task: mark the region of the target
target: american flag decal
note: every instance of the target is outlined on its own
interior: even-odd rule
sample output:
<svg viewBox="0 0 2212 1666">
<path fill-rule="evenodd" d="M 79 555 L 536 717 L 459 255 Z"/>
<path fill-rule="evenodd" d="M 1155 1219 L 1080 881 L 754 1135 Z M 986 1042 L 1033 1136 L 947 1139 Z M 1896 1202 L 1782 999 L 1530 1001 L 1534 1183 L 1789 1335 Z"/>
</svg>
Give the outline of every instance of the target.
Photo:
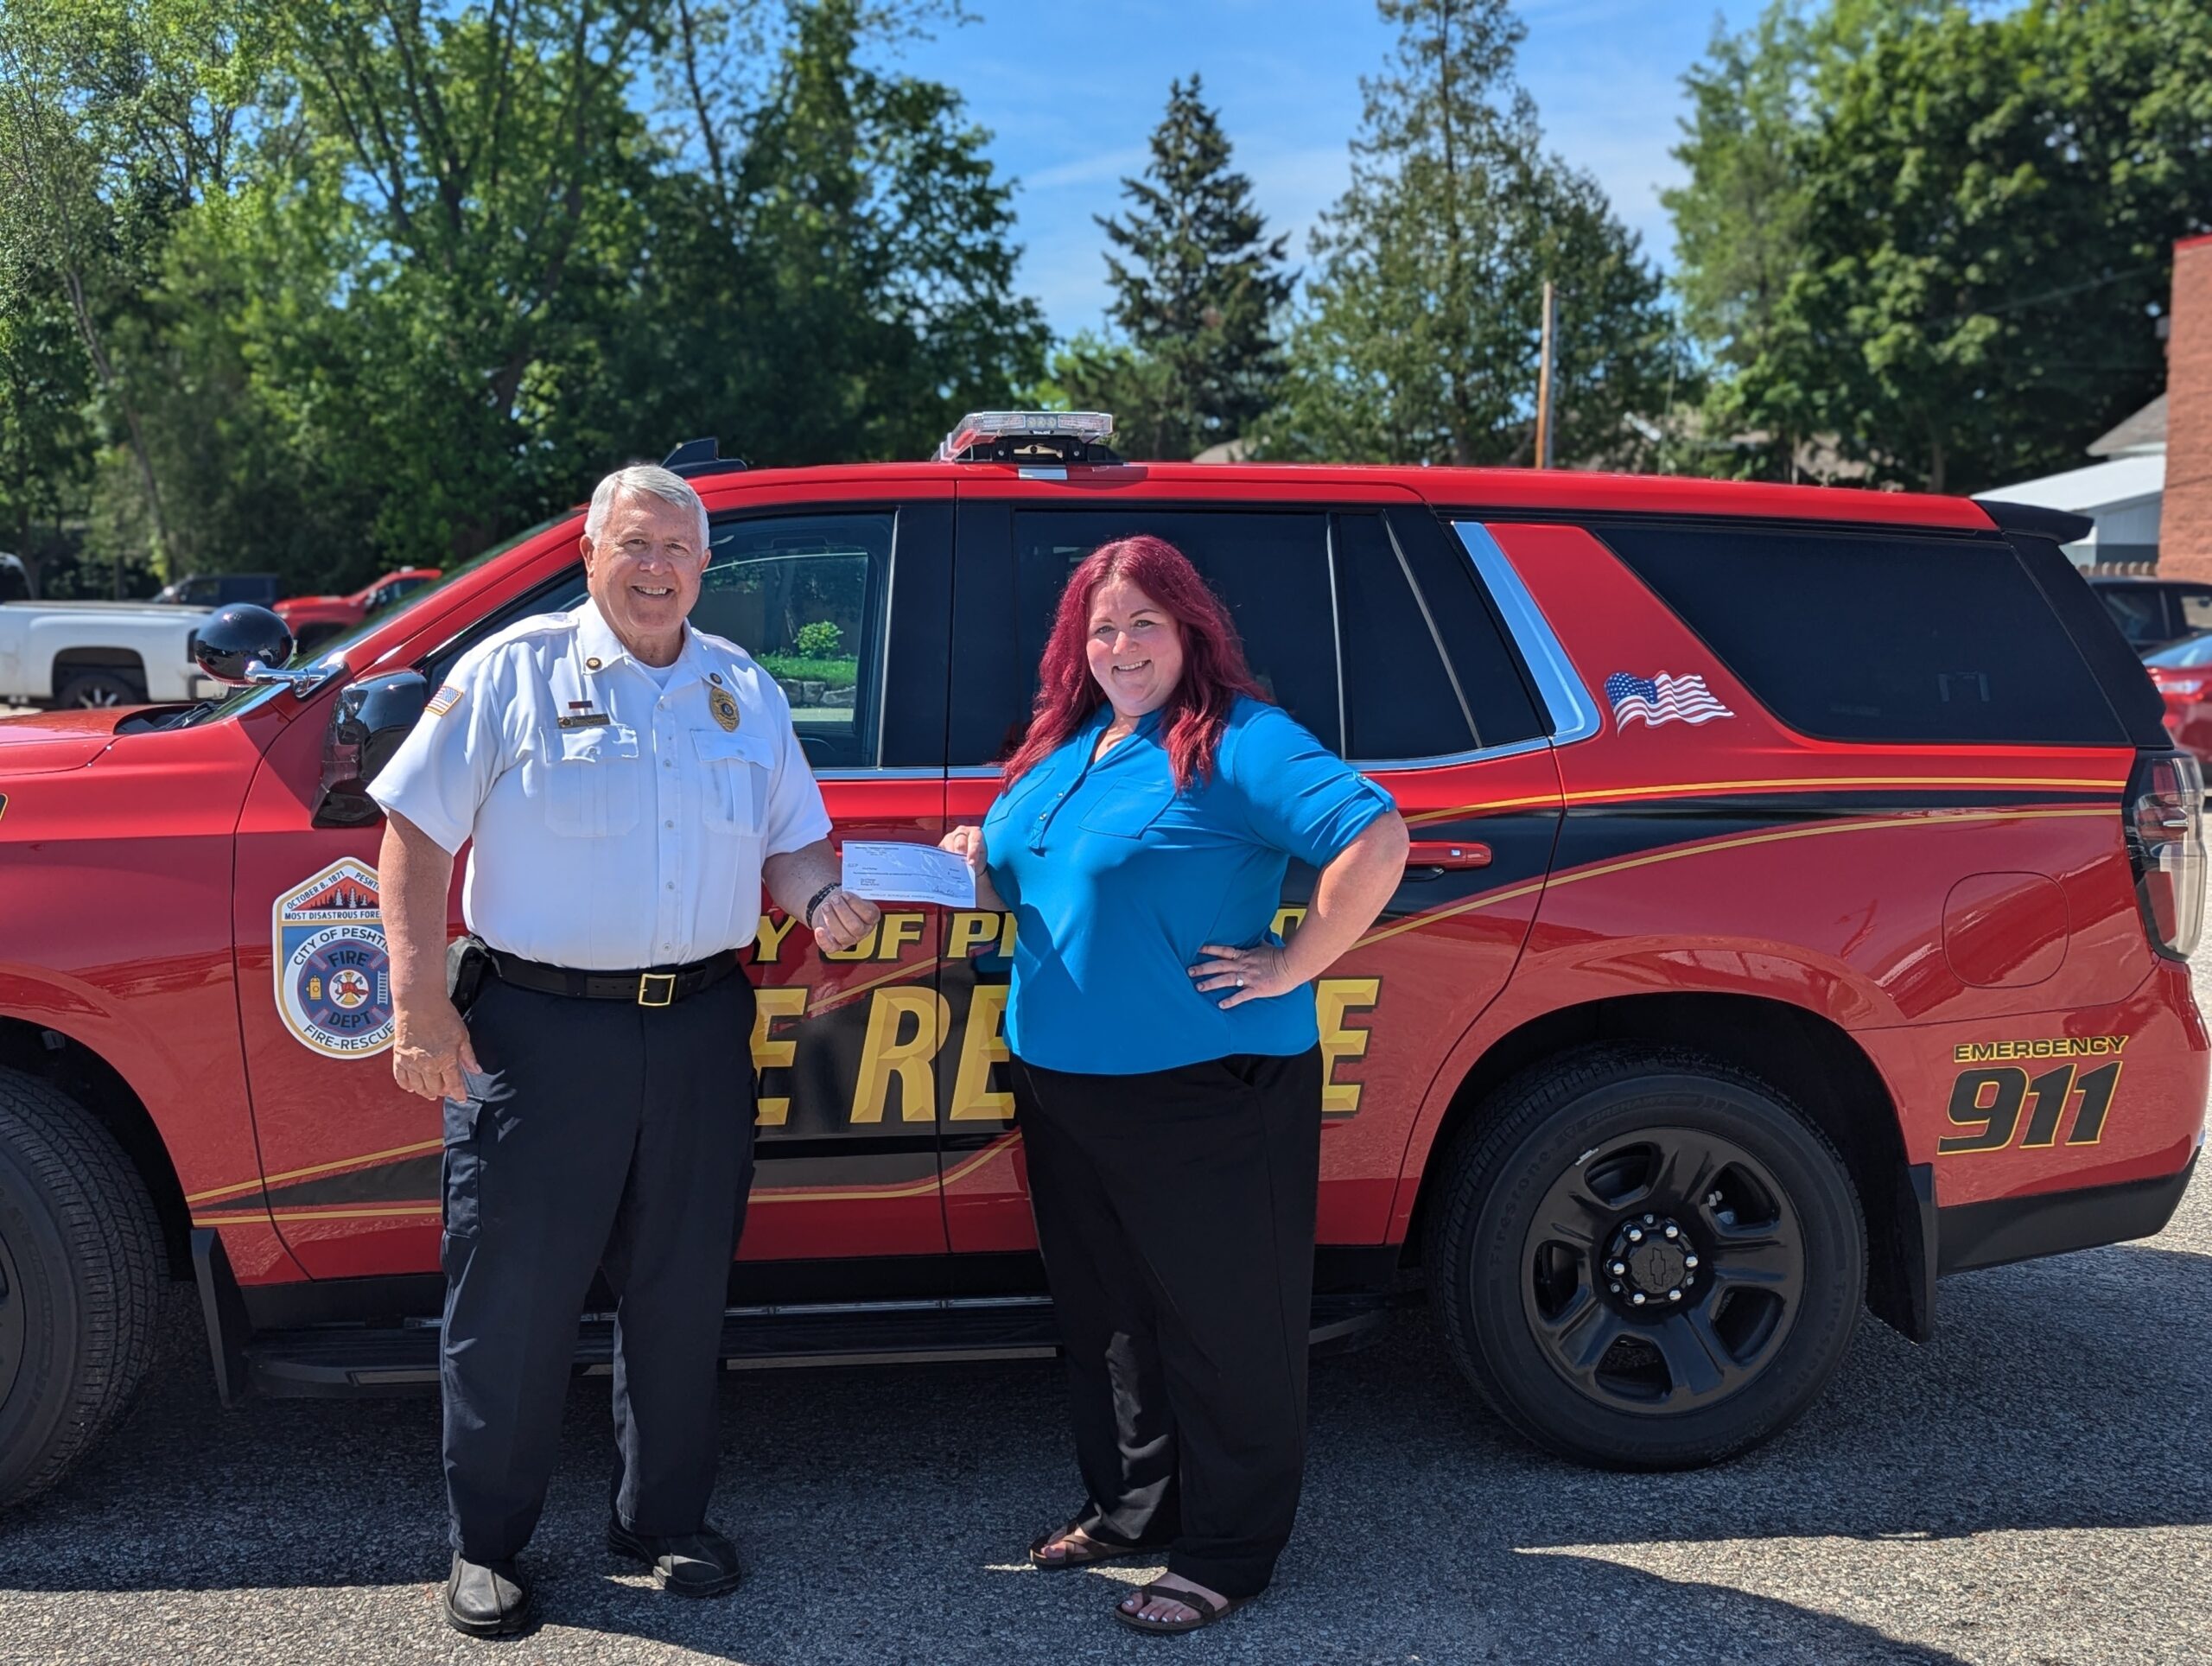
<svg viewBox="0 0 2212 1666">
<path fill-rule="evenodd" d="M 1604 690 L 1620 728 L 1638 719 L 1651 727 L 1679 720 L 1694 726 L 1735 715 L 1712 695 L 1701 676 L 1673 676 L 1662 671 L 1649 680 L 1618 671 L 1607 677 Z"/>
</svg>

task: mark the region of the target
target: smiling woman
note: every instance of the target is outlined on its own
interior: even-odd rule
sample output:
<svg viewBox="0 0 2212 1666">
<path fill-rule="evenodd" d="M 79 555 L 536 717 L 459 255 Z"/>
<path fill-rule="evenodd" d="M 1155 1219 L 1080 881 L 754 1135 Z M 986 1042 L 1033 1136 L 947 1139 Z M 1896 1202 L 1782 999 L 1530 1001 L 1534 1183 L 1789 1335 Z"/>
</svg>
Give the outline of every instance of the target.
<svg viewBox="0 0 2212 1666">
<path fill-rule="evenodd" d="M 1057 605 L 1030 726 L 982 827 L 958 828 L 944 841 L 975 867 L 979 902 L 1017 919 L 1006 1031 L 1037 1228 L 1068 1362 L 1084 1504 L 1029 1548 L 1034 1566 L 1060 1569 L 1165 1548 L 1169 1573 L 1116 1606 L 1118 1620 L 1151 1633 L 1197 1630 L 1264 1591 L 1289 1534 L 1300 1491 L 1323 1071 L 1313 982 L 1371 925 L 1402 874 L 1408 835 L 1392 801 L 1261 693 L 1226 609 L 1181 551 L 1155 535 L 1105 543 L 1077 565 Z M 1287 944 L 1272 926 L 1292 860 L 1319 870 L 1308 916 Z"/>
</svg>

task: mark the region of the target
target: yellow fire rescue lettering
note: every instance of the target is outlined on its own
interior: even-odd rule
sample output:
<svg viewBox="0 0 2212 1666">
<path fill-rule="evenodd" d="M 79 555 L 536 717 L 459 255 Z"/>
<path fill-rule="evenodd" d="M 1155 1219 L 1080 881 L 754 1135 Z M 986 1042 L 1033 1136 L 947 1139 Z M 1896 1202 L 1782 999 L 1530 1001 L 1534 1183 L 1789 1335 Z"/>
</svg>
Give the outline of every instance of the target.
<svg viewBox="0 0 2212 1666">
<path fill-rule="evenodd" d="M 1287 906 L 1281 907 L 1272 924 L 1272 929 L 1277 936 L 1287 938 L 1293 934 L 1310 911 L 1305 906 Z"/>
<path fill-rule="evenodd" d="M 811 991 L 804 986 L 762 987 L 756 991 L 756 1018 L 751 1041 L 751 1051 L 755 1071 L 790 1067 L 795 1060 L 797 1043 L 795 1035 L 774 1035 L 771 1025 L 779 1018 L 798 1019 L 804 1013 Z M 756 1125 L 782 1127 L 788 1119 L 790 1102 L 788 1096 L 762 1097 L 756 1103 Z"/>
<path fill-rule="evenodd" d="M 964 959 L 976 948 L 994 942 L 1001 936 L 1002 916 L 995 913 L 975 911 L 961 911 L 954 913 L 950 925 L 946 956 L 955 961 Z"/>
<path fill-rule="evenodd" d="M 978 984 L 973 989 L 957 1070 L 950 1120 L 1007 1121 L 1014 1117 L 1015 1108 L 1011 1092 L 988 1089 L 989 1070 L 994 1064 L 1009 1061 L 1011 1053 L 1003 1038 L 1003 1020 L 1010 989 L 1007 984 Z"/>
<path fill-rule="evenodd" d="M 798 923 L 794 919 L 763 912 L 755 935 L 756 961 L 760 963 L 775 963 L 779 960 L 782 945 Z"/>
<path fill-rule="evenodd" d="M 1367 1052 L 1370 1033 L 1366 1027 L 1348 1027 L 1344 1021 L 1352 1009 L 1372 1010 L 1379 1002 L 1380 980 L 1376 978 L 1324 978 L 1316 986 L 1317 1009 L 1325 1068 L 1322 1108 L 1323 1115 L 1349 1115 L 1358 1110 L 1363 1084 L 1334 1079 L 1338 1060 L 1363 1058 Z"/>
<path fill-rule="evenodd" d="M 932 1060 L 950 1027 L 950 1002 L 932 989 L 888 989 L 877 991 L 871 1001 L 851 1118 L 853 1124 L 881 1122 L 893 1076 L 899 1078 L 901 1092 L 901 1121 L 928 1123 L 935 1119 L 935 1094 Z"/>
<path fill-rule="evenodd" d="M 878 928 L 874 958 L 883 961 L 894 961 L 901 958 L 906 947 L 921 944 L 926 917 L 914 912 L 884 914 Z"/>
<path fill-rule="evenodd" d="M 2090 1036 L 1967 1043 L 1956 1046 L 1953 1051 L 1955 1064 L 1981 1063 L 2004 1059 L 2115 1056 L 2120 1053 L 2129 1038 L 2126 1036 Z"/>
</svg>

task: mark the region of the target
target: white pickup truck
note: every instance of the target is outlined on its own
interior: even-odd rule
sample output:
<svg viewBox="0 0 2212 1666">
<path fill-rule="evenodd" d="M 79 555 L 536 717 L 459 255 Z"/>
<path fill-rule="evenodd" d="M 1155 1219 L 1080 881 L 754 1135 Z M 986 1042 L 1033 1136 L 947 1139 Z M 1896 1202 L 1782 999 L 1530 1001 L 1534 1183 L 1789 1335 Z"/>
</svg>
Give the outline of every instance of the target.
<svg viewBox="0 0 2212 1666">
<path fill-rule="evenodd" d="M 58 707 L 105 707 L 202 699 L 220 690 L 195 667 L 189 649 L 193 632 L 213 609 L 137 601 L 18 601 L 0 604 L 0 703 Z"/>
</svg>

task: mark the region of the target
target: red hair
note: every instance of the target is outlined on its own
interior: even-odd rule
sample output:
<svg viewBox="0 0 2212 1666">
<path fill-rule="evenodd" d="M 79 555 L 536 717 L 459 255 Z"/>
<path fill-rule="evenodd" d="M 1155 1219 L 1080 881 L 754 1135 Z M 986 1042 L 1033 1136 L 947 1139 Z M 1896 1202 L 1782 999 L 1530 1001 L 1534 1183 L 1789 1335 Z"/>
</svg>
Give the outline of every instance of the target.
<svg viewBox="0 0 2212 1666">
<path fill-rule="evenodd" d="M 1027 735 L 1004 766 L 1003 781 L 1009 785 L 1079 731 L 1105 702 L 1104 692 L 1090 671 L 1087 652 L 1090 609 L 1097 589 L 1115 578 L 1126 579 L 1173 619 L 1185 653 L 1181 674 L 1161 710 L 1162 728 L 1178 789 L 1211 775 L 1229 714 L 1238 695 L 1267 700 L 1251 674 L 1229 612 L 1186 557 L 1170 543 L 1152 535 L 1139 535 L 1101 545 L 1076 567 L 1062 594 L 1040 663 L 1039 683 Z"/>
</svg>

